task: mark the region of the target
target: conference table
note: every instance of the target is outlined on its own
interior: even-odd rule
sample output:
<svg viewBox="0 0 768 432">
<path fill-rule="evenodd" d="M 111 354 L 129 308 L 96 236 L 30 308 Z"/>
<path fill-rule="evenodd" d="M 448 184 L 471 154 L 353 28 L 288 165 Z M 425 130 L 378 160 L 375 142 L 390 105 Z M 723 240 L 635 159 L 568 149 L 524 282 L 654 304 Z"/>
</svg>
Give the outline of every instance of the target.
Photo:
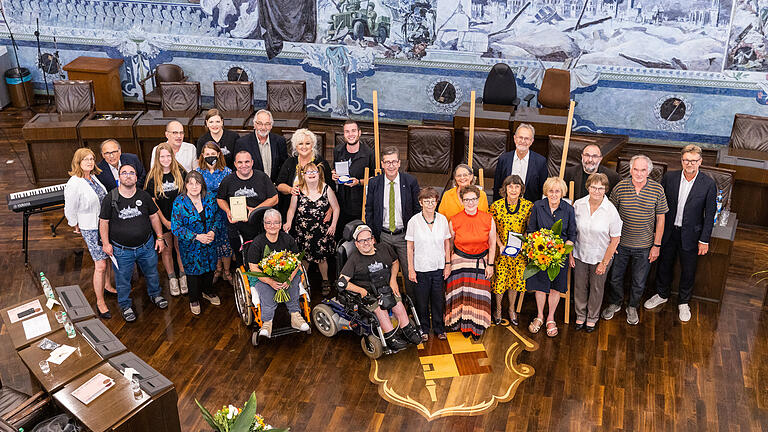
<svg viewBox="0 0 768 432">
<path fill-rule="evenodd" d="M 27 146 L 27 150 L 30 158 L 35 182 L 39 186 L 66 182 L 69 178 L 68 172 L 71 167 L 72 156 L 81 145 L 78 133 L 78 126 L 88 113 L 59 114 L 53 113 L 41 113 L 36 115 L 22 127 L 22 134 Z"/>
<path fill-rule="evenodd" d="M 0 310 L 0 314 L 5 325 L 6 331 L 11 339 L 14 349 L 18 350 L 27 347 L 33 342 L 64 328 L 62 324 L 58 323 L 55 317 L 55 311 L 46 307 L 47 296 L 41 295 Z M 50 328 L 32 337 L 27 337 L 25 329 L 25 322 L 29 325 L 28 320 L 33 318 L 41 320 L 46 320 Z M 22 309 L 28 309 L 27 305 L 34 303 L 36 301 L 35 305 L 39 304 L 42 311 L 38 311 L 31 315 L 28 315 L 20 320 L 16 321 L 12 318 L 10 312 L 22 306 L 26 306 Z"/>
<path fill-rule="evenodd" d="M 142 115 L 143 111 L 98 111 L 90 114 L 81 122 L 78 127 L 82 145 L 91 149 L 95 155 L 100 155 L 100 143 L 107 139 L 114 139 L 118 141 L 121 147 L 122 152 L 140 155 L 140 150 L 138 146 L 134 127 L 138 120 Z"/>
</svg>

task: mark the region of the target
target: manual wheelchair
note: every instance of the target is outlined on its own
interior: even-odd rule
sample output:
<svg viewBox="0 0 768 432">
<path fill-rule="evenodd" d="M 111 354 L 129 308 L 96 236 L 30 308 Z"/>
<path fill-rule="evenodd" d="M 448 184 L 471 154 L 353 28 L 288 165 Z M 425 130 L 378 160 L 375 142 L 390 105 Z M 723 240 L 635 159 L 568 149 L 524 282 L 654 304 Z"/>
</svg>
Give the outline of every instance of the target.
<svg viewBox="0 0 768 432">
<path fill-rule="evenodd" d="M 247 257 L 248 248 L 251 244 L 251 240 L 243 242 L 241 237 L 242 246 L 240 250 L 243 264 L 233 271 L 233 287 L 236 310 L 246 327 L 253 327 L 251 342 L 254 347 L 259 345 L 259 332 L 263 324 L 261 317 L 261 305 L 258 292 L 251 285 L 250 277 L 246 275 L 248 262 Z M 305 267 L 300 264 L 299 302 L 300 312 L 305 321 L 310 324 L 310 328 L 306 333 L 311 334 L 310 311 L 310 286 Z M 249 218 L 248 225 L 263 227 L 263 216 L 267 208 L 257 208 Z M 290 319 L 287 326 L 274 327 L 270 337 L 275 337 L 302 332 L 290 326 Z M 284 321 L 286 309 L 278 305 L 274 319 L 275 324 Z"/>
<path fill-rule="evenodd" d="M 336 287 L 336 295 L 329 299 L 325 299 L 312 309 L 312 321 L 320 333 L 327 337 L 332 337 L 341 330 L 350 330 L 361 336 L 361 347 L 368 358 L 374 359 L 397 352 L 387 345 L 384 334 L 374 313 L 369 310 L 368 306 L 376 303 L 377 299 L 369 295 L 363 297 L 358 293 Z M 358 220 L 348 223 L 344 228 L 342 242 L 337 249 L 337 274 L 341 274 L 341 270 L 349 255 L 355 248 L 352 234 L 355 228 L 364 222 Z M 420 324 L 413 302 L 406 293 L 401 293 L 403 304 L 411 316 L 411 324 L 415 325 L 415 329 L 420 329 Z M 398 323 L 402 326 L 409 323 Z"/>
</svg>

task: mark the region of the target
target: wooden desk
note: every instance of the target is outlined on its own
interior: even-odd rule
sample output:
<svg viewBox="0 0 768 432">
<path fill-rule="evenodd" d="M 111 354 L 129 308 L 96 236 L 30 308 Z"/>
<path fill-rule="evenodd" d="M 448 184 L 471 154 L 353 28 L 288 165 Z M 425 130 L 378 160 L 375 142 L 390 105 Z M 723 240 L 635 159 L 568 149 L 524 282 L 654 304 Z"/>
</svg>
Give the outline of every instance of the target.
<svg viewBox="0 0 768 432">
<path fill-rule="evenodd" d="M 308 118 L 306 112 L 278 112 L 273 114 L 273 124 L 271 132 L 277 134 L 282 134 L 283 130 L 294 130 L 305 127 Z M 245 129 L 254 130 L 253 123 L 254 116 L 249 117 L 244 124 Z"/>
<path fill-rule="evenodd" d="M 721 151 L 718 157 L 718 167 L 736 170 L 734 177 L 735 182 L 731 202 L 731 211 L 739 214 L 740 223 L 768 227 L 768 180 L 768 153 L 754 150 L 728 148 Z"/>
<path fill-rule="evenodd" d="M 512 125 L 512 119 L 515 112 L 515 107 L 503 105 L 485 104 L 480 103 L 476 104 L 475 117 L 475 127 L 482 127 L 506 129 L 510 129 Z M 469 127 L 469 122 L 471 103 L 465 101 L 457 110 L 454 115 L 453 122 L 454 128 L 458 131 L 465 127 Z"/>
<path fill-rule="evenodd" d="M 513 133 L 522 123 L 531 124 L 535 130 L 534 142 L 531 147 L 531 150 L 546 156 L 547 152 L 548 140 L 549 135 L 564 135 L 566 131 L 568 110 L 547 108 L 519 107 L 515 113 L 513 120 L 511 129 Z"/>
<path fill-rule="evenodd" d="M 170 122 L 175 120 L 180 122 L 183 126 L 185 135 L 184 141 L 188 142 L 192 142 L 190 138 L 190 129 L 189 125 L 194 116 L 184 117 L 165 117 L 162 110 L 150 110 L 140 117 L 134 126 L 137 145 L 139 149 L 139 156 L 147 171 L 151 169 L 151 153 L 153 148 L 157 145 L 167 141 L 165 134 L 166 125 Z"/>
<path fill-rule="evenodd" d="M 82 145 L 78 133 L 78 126 L 88 113 L 66 114 L 42 113 L 36 115 L 23 126 L 22 133 L 26 143 L 32 165 L 34 178 L 37 185 L 60 183 L 66 182 L 69 178 L 68 172 L 71 167 L 71 161 L 75 151 Z"/>
<path fill-rule="evenodd" d="M 43 350 L 35 344 L 24 349 L 18 353 L 22 361 L 45 390 L 50 393 L 57 391 L 73 379 L 101 363 L 102 359 L 85 339 L 78 332 L 74 338 L 68 339 L 65 329 L 61 329 L 47 336 L 47 338 L 61 345 L 68 345 L 80 349 L 80 353 L 76 351 L 72 354 L 59 365 L 49 361 L 51 371 L 47 374 L 43 374 L 39 366 L 39 361 L 47 359 L 50 355 L 50 351 Z"/>
<path fill-rule="evenodd" d="M 96 110 L 124 110 L 124 105 L 119 70 L 123 63 L 123 59 L 117 59 L 81 56 L 64 66 L 63 70 L 67 71 L 70 80 L 92 80 L 94 85 L 95 107 Z"/>
<path fill-rule="evenodd" d="M 115 431 L 127 432 L 132 431 L 175 432 L 180 431 L 177 408 L 177 396 L 175 388 L 171 387 L 166 391 L 151 398 L 142 391 L 142 399 L 135 400 L 128 380 L 119 372 L 109 364 L 104 363 L 75 379 L 53 395 L 54 399 L 67 411 L 79 420 L 92 432 Z M 99 372 L 115 380 L 115 385 L 99 396 L 87 406 L 70 394 L 76 389 Z"/>
<path fill-rule="evenodd" d="M 143 115 L 143 111 L 99 111 L 92 113 L 83 120 L 78 127 L 82 145 L 91 149 L 100 161 L 101 158 L 100 153 L 100 146 L 101 142 L 109 138 L 116 139 L 120 144 L 122 152 L 140 155 L 140 150 L 136 141 L 136 137 L 134 127 L 139 118 Z"/>
<path fill-rule="evenodd" d="M 48 298 L 41 294 L 40 296 L 29 299 L 1 310 L 0 311 L 7 332 L 16 350 L 29 346 L 33 342 L 39 339 L 57 331 L 63 329 L 63 325 L 58 323 L 55 318 L 54 311 L 49 309 L 45 305 Z M 30 339 L 26 338 L 25 332 L 22 324 L 24 320 L 38 316 L 39 314 L 26 317 L 21 320 L 11 324 L 8 311 L 14 308 L 25 304 L 34 300 L 39 300 L 45 315 L 47 316 L 51 329 L 50 331 Z M 54 306 L 57 311 L 58 306 Z"/>
</svg>

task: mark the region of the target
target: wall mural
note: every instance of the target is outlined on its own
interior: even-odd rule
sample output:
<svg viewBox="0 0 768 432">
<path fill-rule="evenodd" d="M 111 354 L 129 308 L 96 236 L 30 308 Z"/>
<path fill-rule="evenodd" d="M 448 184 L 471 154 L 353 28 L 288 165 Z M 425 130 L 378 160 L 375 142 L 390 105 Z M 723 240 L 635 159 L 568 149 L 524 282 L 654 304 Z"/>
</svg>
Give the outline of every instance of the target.
<svg viewBox="0 0 768 432">
<path fill-rule="evenodd" d="M 768 72 L 768 3 L 764 1 L 750 0 L 735 0 L 735 4 L 727 55 L 727 69 L 761 72 Z"/>
</svg>

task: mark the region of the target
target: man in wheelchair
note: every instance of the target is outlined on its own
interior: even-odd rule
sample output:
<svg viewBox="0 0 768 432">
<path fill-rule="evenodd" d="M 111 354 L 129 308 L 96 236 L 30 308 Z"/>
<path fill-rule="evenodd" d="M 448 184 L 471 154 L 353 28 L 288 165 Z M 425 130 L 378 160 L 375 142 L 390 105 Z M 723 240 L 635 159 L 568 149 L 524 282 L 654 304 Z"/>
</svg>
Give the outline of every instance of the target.
<svg viewBox="0 0 768 432">
<path fill-rule="evenodd" d="M 286 289 L 290 298 L 286 303 L 291 319 L 291 326 L 296 329 L 305 332 L 309 330 L 309 326 L 300 313 L 299 298 L 300 266 L 293 271 L 290 277 L 291 283 L 279 283 L 270 277 L 263 277 L 253 278 L 254 287 L 257 291 L 261 303 L 263 324 L 259 332 L 259 336 L 271 338 L 272 328 L 272 322 L 277 304 L 274 299 L 277 289 Z M 286 250 L 295 253 L 299 251 L 294 239 L 288 234 L 281 230 L 282 220 L 279 211 L 273 209 L 269 209 L 264 212 L 263 221 L 265 232 L 256 236 L 248 247 L 247 254 L 247 260 L 250 271 L 262 272 L 258 264 L 264 257 L 265 246 L 269 246 L 270 250 L 276 252 Z"/>
<path fill-rule="evenodd" d="M 421 343 L 421 336 L 415 326 L 410 323 L 406 310 L 401 301 L 397 280 L 397 275 L 399 264 L 396 253 L 388 244 L 382 244 L 376 245 L 370 228 L 366 225 L 359 225 L 354 229 L 353 238 L 357 249 L 352 252 L 342 269 L 338 282 L 339 291 L 346 289 L 360 294 L 369 310 L 375 314 L 385 338 L 386 343 L 394 352 L 406 348 L 409 342 L 415 344 Z M 394 328 L 389 316 L 390 309 L 398 320 L 399 328 Z"/>
</svg>

